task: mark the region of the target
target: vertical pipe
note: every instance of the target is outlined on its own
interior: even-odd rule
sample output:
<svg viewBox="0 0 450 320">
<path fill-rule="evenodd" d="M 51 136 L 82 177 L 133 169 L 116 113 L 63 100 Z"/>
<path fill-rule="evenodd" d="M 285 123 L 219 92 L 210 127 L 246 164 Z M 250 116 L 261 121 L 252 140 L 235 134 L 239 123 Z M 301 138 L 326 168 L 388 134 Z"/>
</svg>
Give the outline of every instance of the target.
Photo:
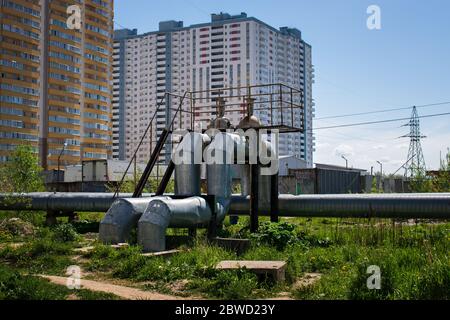
<svg viewBox="0 0 450 320">
<path fill-rule="evenodd" d="M 137 159 L 138 158 L 134 157 L 134 186 L 135 190 L 137 186 Z"/>
<path fill-rule="evenodd" d="M 293 102 L 293 90 L 291 86 L 290 91 L 290 100 L 291 106 L 290 104 L 291 112 L 291 126 L 294 127 L 294 119 Z"/>
<path fill-rule="evenodd" d="M 193 132 L 194 128 L 194 115 L 193 106 L 192 91 L 190 93 L 190 112 L 191 116 L 190 119 L 191 125 L 191 129 Z"/>
<path fill-rule="evenodd" d="M 273 95 L 271 92 L 270 97 L 270 107 L 271 121 L 270 125 L 273 126 Z"/>
<path fill-rule="evenodd" d="M 270 210 L 270 218 L 271 222 L 275 222 L 275 223 L 279 221 L 279 208 L 278 199 L 279 195 L 278 184 L 278 174 L 276 174 L 271 176 L 271 189 Z"/>
<path fill-rule="evenodd" d="M 283 116 L 283 97 L 282 86 L 281 83 L 279 87 L 280 93 L 279 92 L 280 96 L 280 105 L 281 121 L 281 125 L 285 124 L 284 123 Z"/>
<path fill-rule="evenodd" d="M 251 164 L 251 185 L 250 208 L 250 230 L 253 234 L 258 231 L 258 212 L 259 208 L 258 204 L 259 200 L 259 185 L 258 180 L 260 172 L 259 164 Z"/>
</svg>

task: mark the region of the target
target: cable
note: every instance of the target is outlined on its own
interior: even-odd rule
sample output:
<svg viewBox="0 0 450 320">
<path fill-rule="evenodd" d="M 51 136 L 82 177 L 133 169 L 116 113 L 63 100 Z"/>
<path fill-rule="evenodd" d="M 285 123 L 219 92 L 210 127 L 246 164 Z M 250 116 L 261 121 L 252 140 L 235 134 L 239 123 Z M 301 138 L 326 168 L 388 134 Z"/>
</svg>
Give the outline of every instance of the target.
<svg viewBox="0 0 450 320">
<path fill-rule="evenodd" d="M 391 119 L 376 121 L 363 122 L 350 124 L 338 125 L 325 127 L 311 128 L 310 131 L 339 128 L 348 127 L 358 126 L 374 124 L 380 123 L 384 123 L 400 121 L 405 121 L 410 120 L 410 117 L 406 118 L 403 118 Z M 450 115 L 450 112 L 447 113 L 435 114 L 420 116 L 417 118 L 426 118 L 435 117 L 439 116 Z"/>
<path fill-rule="evenodd" d="M 114 24 L 115 24 L 121 28 L 124 29 L 130 29 L 128 28 L 127 28 L 120 24 L 115 21 L 114 20 Z"/>
<path fill-rule="evenodd" d="M 373 111 L 358 113 L 340 115 L 332 116 L 328 116 L 319 118 L 315 118 L 314 120 L 318 120 L 331 119 L 347 117 L 354 116 L 366 115 L 379 113 L 383 113 L 395 111 L 411 109 L 413 107 L 399 107 L 401 108 L 386 109 L 377 111 Z M 421 108 L 434 106 L 450 104 L 450 101 L 446 101 L 448 102 L 443 102 L 416 106 L 416 108 Z"/>
</svg>

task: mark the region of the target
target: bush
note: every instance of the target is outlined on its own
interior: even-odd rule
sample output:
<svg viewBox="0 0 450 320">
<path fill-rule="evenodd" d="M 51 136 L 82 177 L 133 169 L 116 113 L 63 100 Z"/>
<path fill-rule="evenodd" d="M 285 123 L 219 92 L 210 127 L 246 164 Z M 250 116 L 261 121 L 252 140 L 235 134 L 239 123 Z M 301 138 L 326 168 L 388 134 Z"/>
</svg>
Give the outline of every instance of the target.
<svg viewBox="0 0 450 320">
<path fill-rule="evenodd" d="M 53 238 L 55 241 L 66 242 L 73 242 L 78 240 L 79 236 L 74 227 L 70 224 L 58 224 L 53 230 Z"/>
<path fill-rule="evenodd" d="M 77 233 L 81 234 L 92 233 L 96 233 L 98 232 L 100 223 L 96 221 L 82 220 L 81 221 L 73 222 L 72 225 Z"/>
<path fill-rule="evenodd" d="M 35 233 L 35 229 L 33 225 L 30 223 L 22 220 L 18 218 L 12 218 L 10 219 L 6 219 L 0 222 L 0 232 L 4 233 L 5 234 L 9 234 L 13 237 L 15 237 L 20 236 L 20 237 L 33 235 Z"/>
<path fill-rule="evenodd" d="M 43 191 L 45 190 L 43 178 L 41 174 L 42 169 L 39 165 L 39 161 L 37 156 L 34 152 L 33 147 L 29 145 L 19 145 L 10 157 L 13 159 L 0 166 L 0 191 L 4 193 L 25 193 Z"/>
<path fill-rule="evenodd" d="M 297 235 L 295 229 L 295 225 L 285 222 L 273 223 L 269 222 L 265 222 L 260 225 L 259 230 L 257 233 L 251 235 L 252 240 L 254 240 L 258 245 L 265 244 L 276 247 L 279 250 L 283 250 L 287 245 L 294 244 L 297 239 Z"/>
</svg>

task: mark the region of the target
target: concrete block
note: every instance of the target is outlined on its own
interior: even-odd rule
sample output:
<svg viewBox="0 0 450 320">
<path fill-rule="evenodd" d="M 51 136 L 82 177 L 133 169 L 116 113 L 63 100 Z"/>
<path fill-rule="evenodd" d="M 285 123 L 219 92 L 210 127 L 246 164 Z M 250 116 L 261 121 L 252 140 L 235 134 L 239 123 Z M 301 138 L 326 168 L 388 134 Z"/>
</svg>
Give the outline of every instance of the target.
<svg viewBox="0 0 450 320">
<path fill-rule="evenodd" d="M 273 280 L 277 282 L 281 282 L 285 280 L 285 272 L 287 264 L 283 261 L 222 261 L 217 264 L 216 269 L 221 270 L 229 270 L 246 269 L 256 274 L 261 275 L 268 275 L 272 276 Z"/>
</svg>

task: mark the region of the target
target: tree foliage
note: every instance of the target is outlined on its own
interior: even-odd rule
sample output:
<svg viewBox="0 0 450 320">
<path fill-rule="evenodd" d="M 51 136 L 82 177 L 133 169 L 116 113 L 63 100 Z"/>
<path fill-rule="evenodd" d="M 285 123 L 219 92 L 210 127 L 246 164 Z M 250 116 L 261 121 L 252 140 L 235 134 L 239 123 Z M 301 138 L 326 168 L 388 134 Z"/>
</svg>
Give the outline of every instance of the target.
<svg viewBox="0 0 450 320">
<path fill-rule="evenodd" d="M 431 192 L 435 193 L 446 192 L 450 192 L 450 149 L 446 155 L 441 164 L 440 170 L 436 173 L 430 176 L 426 176 L 420 173 L 416 174 L 412 179 L 410 183 L 410 187 L 411 191 L 421 193 L 426 193 Z"/>
<path fill-rule="evenodd" d="M 31 146 L 29 145 L 19 145 L 12 154 L 10 160 L 0 167 L 0 191 L 4 193 L 24 193 L 45 191 L 44 181 L 42 174 L 42 169 L 39 164 L 38 159 Z"/>
</svg>

